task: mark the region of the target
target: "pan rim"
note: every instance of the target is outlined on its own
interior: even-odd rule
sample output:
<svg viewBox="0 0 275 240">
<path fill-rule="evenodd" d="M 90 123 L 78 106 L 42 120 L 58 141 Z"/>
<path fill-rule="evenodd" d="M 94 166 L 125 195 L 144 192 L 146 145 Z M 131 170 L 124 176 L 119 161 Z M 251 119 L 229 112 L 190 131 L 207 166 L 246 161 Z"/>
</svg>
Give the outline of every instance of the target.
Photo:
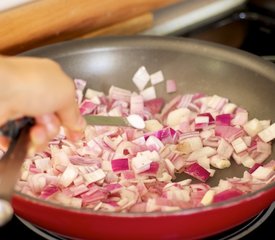
<svg viewBox="0 0 275 240">
<path fill-rule="evenodd" d="M 208 57 L 230 63 L 234 65 L 242 66 L 265 77 L 270 80 L 275 82 L 275 66 L 269 61 L 254 54 L 228 46 L 203 40 L 189 38 L 169 36 L 142 36 L 122 36 L 100 37 L 85 39 L 78 39 L 61 42 L 40 47 L 19 54 L 18 56 L 28 56 L 45 57 L 55 59 L 96 51 L 104 51 L 117 50 L 121 48 L 126 49 L 138 49 L 142 47 L 144 49 L 167 49 L 167 43 L 169 43 L 169 50 L 182 51 Z"/>
</svg>

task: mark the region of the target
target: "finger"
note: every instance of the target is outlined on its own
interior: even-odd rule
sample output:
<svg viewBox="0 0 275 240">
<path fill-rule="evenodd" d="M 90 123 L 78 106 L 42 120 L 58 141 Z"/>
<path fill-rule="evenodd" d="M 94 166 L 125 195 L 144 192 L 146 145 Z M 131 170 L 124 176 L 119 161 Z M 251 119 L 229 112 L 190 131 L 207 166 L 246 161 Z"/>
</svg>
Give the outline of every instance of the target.
<svg viewBox="0 0 275 240">
<path fill-rule="evenodd" d="M 64 127 L 67 135 L 70 139 L 75 140 L 80 138 L 86 125 L 86 122 L 80 113 L 77 103 L 74 100 L 73 103 L 66 106 L 61 110 L 57 113 L 61 123 Z"/>
<path fill-rule="evenodd" d="M 45 127 L 42 125 L 38 125 L 33 126 L 30 131 L 30 139 L 32 144 L 32 148 L 36 149 L 34 150 L 39 150 L 43 148 L 47 145 L 48 141 L 47 131 Z"/>
<path fill-rule="evenodd" d="M 44 115 L 37 117 L 36 118 L 36 124 L 39 125 L 43 125 L 47 132 L 47 136 L 49 140 L 55 137 L 58 133 L 60 129 L 60 125 L 61 125 L 60 121 L 56 115 L 54 114 L 44 114 Z"/>
</svg>

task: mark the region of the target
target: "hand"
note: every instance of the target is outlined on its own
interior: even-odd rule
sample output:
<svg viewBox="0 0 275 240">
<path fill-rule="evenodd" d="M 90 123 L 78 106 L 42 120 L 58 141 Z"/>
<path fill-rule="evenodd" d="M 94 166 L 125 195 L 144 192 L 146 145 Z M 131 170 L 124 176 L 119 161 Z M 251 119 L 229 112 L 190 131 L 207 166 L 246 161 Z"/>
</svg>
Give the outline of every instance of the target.
<svg viewBox="0 0 275 240">
<path fill-rule="evenodd" d="M 36 149 L 40 149 L 46 145 L 48 141 L 54 137 L 59 131 L 61 125 L 64 127 L 68 138 L 74 140 L 79 138 L 85 126 L 85 121 L 80 114 L 78 106 L 75 97 L 75 89 L 73 81 L 65 74 L 57 63 L 51 60 L 27 57 L 0 57 L 0 85 L 1 89 L 0 96 L 0 126 L 7 121 L 26 116 L 34 117 L 36 120 L 36 125 L 32 127 L 30 134 L 31 141 Z"/>
</svg>

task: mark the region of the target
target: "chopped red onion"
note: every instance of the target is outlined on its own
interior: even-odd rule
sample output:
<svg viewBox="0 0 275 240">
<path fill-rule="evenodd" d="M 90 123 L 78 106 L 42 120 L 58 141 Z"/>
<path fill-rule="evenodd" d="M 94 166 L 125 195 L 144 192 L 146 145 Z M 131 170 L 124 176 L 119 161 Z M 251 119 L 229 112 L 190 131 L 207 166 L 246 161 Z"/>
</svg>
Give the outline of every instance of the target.
<svg viewBox="0 0 275 240">
<path fill-rule="evenodd" d="M 81 103 L 80 108 L 80 113 L 83 115 L 91 114 L 94 113 L 98 106 L 98 105 L 93 103 L 91 100 L 86 99 Z"/>
<path fill-rule="evenodd" d="M 88 88 L 85 93 L 85 98 L 88 99 L 92 100 L 95 103 L 93 100 L 93 99 L 97 99 L 98 101 L 97 105 L 98 104 L 100 104 L 100 102 L 101 102 L 99 97 L 103 97 L 104 95 L 104 93 L 99 91 L 93 90 L 95 89 Z"/>
<path fill-rule="evenodd" d="M 207 179 L 209 178 L 210 174 L 206 169 L 202 167 L 198 164 L 196 163 L 194 163 L 192 164 L 184 170 L 185 172 L 186 173 L 201 181 L 206 182 Z"/>
<path fill-rule="evenodd" d="M 56 202 L 68 206 L 93 209 L 93 211 L 134 212 L 175 211 L 185 208 L 192 208 L 200 206 L 207 206 L 215 202 L 223 201 L 247 193 L 252 192 L 270 183 L 275 181 L 275 160 L 271 160 L 267 165 L 263 163 L 271 154 L 271 142 L 275 136 L 275 124 L 268 120 L 248 119 L 248 112 L 225 98 L 216 95 L 210 96 L 200 93 L 179 95 L 164 105 L 164 98 L 157 97 L 155 88 L 149 84 L 157 84 L 165 79 L 161 71 L 150 75 L 143 66 L 135 74 L 133 81 L 141 92 L 138 94 L 122 88 L 111 86 L 108 97 L 102 92 L 91 89 L 84 90 L 86 83 L 82 80 L 75 80 L 77 100 L 82 114 L 94 114 L 126 117 L 130 123 L 137 125 L 139 129 L 127 127 L 87 126 L 84 136 L 81 140 L 73 143 L 66 138 L 64 129 L 50 142 L 46 150 L 27 159 L 23 165 L 22 174 L 16 189 L 28 195 Z M 207 181 L 216 172 L 231 165 L 230 158 L 248 168 L 240 179 L 235 177 L 221 180 L 215 188 L 203 183 L 192 184 L 191 179 L 186 179 L 180 182 L 172 182 L 177 173 L 185 173 L 203 182 Z M 174 80 L 167 80 L 166 85 L 160 84 L 158 88 L 164 87 L 169 92 L 177 91 Z"/>
<path fill-rule="evenodd" d="M 274 170 L 271 168 L 259 166 L 258 168 L 253 171 L 251 175 L 256 178 L 262 180 L 266 180 L 270 178 L 270 177 L 274 175 Z"/>
<path fill-rule="evenodd" d="M 41 192 L 39 196 L 40 197 L 43 199 L 46 199 L 52 196 L 57 192 L 59 191 L 59 189 L 56 185 L 50 184 L 46 186 L 41 190 Z"/>
<path fill-rule="evenodd" d="M 130 102 L 131 94 L 132 93 L 128 90 L 120 88 L 114 86 L 110 86 L 112 87 L 109 90 L 109 94 L 110 98 L 116 100 L 120 100 L 128 102 Z"/>
<path fill-rule="evenodd" d="M 140 93 L 144 100 L 144 101 L 148 101 L 156 98 L 156 92 L 154 87 L 152 86 L 150 87 L 149 87 L 141 91 Z"/>
<path fill-rule="evenodd" d="M 159 113 L 164 105 L 165 103 L 163 98 L 155 98 L 150 100 L 144 101 L 144 107 L 148 109 L 153 115 Z"/>
<path fill-rule="evenodd" d="M 258 167 L 262 166 L 262 164 L 256 163 L 249 169 L 249 173 L 252 174 Z"/>
<path fill-rule="evenodd" d="M 224 125 L 229 126 L 231 122 L 232 116 L 231 114 L 220 114 L 222 115 L 217 115 L 216 118 L 216 122 L 215 120 L 216 125 Z"/>
<path fill-rule="evenodd" d="M 145 67 L 143 66 L 141 67 L 140 67 L 134 75 L 132 80 L 139 90 L 140 91 L 142 91 L 145 87 L 149 81 L 150 80 L 150 76 L 147 71 Z"/>
<path fill-rule="evenodd" d="M 232 145 L 236 153 L 239 153 L 246 150 L 247 148 L 247 146 L 241 137 L 238 138 L 231 142 Z"/>
<path fill-rule="evenodd" d="M 219 202 L 228 200 L 235 197 L 241 196 L 243 193 L 243 192 L 237 189 L 232 189 L 234 188 L 230 189 L 229 189 L 216 194 L 214 197 L 213 202 Z"/>
<path fill-rule="evenodd" d="M 252 137 L 256 136 L 259 132 L 263 130 L 263 127 L 261 123 L 258 119 L 255 118 L 251 120 L 244 124 L 243 127 L 247 134 Z"/>
<path fill-rule="evenodd" d="M 198 149 L 194 151 L 188 156 L 188 160 L 197 160 L 199 158 L 206 157 L 210 157 L 214 155 L 215 153 L 216 155 L 216 150 L 214 148 L 208 147 L 204 147 L 199 149 Z"/>
<path fill-rule="evenodd" d="M 228 103 L 228 99 L 215 95 L 211 97 L 210 98 L 207 104 L 207 105 L 212 108 L 217 110 L 221 110 L 223 106 L 227 103 Z"/>
<path fill-rule="evenodd" d="M 59 184 L 60 184 L 65 187 L 68 187 L 74 180 L 77 176 L 78 174 L 78 170 L 73 164 L 69 164 L 66 168 L 64 172 L 62 174 L 59 180 Z"/>
<path fill-rule="evenodd" d="M 269 142 L 275 138 L 275 123 L 273 123 L 273 124 L 262 131 L 258 133 L 258 136 L 265 142 Z"/>
<path fill-rule="evenodd" d="M 74 84 L 75 82 L 76 89 L 83 91 L 84 91 L 85 87 L 86 87 L 87 83 L 85 80 L 79 79 L 74 79 Z"/>
<path fill-rule="evenodd" d="M 97 169 L 97 170 L 83 174 L 83 176 L 87 184 L 93 183 L 98 181 L 104 179 L 106 175 L 102 169 Z"/>
<path fill-rule="evenodd" d="M 231 126 L 216 125 L 215 128 L 215 135 L 223 138 L 229 142 L 231 143 L 233 140 L 244 135 L 244 131 L 240 128 L 235 127 Z"/>
<path fill-rule="evenodd" d="M 144 109 L 144 101 L 142 96 L 140 95 L 131 95 L 130 106 L 130 113 L 133 114 L 137 114 L 142 116 Z"/>
<path fill-rule="evenodd" d="M 237 111 L 234 117 L 231 121 L 231 124 L 235 126 L 243 126 L 248 120 L 248 112 L 244 110 L 240 111 Z"/>
<path fill-rule="evenodd" d="M 162 71 L 158 71 L 150 75 L 151 83 L 153 85 L 155 85 L 162 82 L 163 80 L 164 82 L 164 77 Z"/>
<path fill-rule="evenodd" d="M 115 172 L 127 170 L 129 170 L 128 158 L 127 160 L 127 158 L 124 158 L 120 159 L 115 159 L 111 161 L 112 169 Z"/>
<path fill-rule="evenodd" d="M 128 116 L 127 115 L 127 120 L 130 124 L 132 126 L 136 128 L 137 129 L 143 129 L 145 128 L 145 124 L 144 120 L 138 115 L 136 114 L 132 114 Z"/>
<path fill-rule="evenodd" d="M 157 137 L 153 136 L 149 136 L 146 141 L 145 145 L 148 147 L 150 151 L 160 151 L 164 146 L 164 145 Z"/>
<path fill-rule="evenodd" d="M 185 94 L 187 95 L 183 95 L 180 100 L 177 106 L 177 108 L 186 108 L 188 107 L 191 102 L 192 104 L 193 96 L 195 95 L 191 94 Z"/>
<path fill-rule="evenodd" d="M 227 159 L 229 159 L 231 156 L 234 150 L 231 144 L 230 144 L 225 140 L 222 138 L 219 143 L 217 150 L 217 153 L 221 156 Z"/>
<path fill-rule="evenodd" d="M 164 144 L 172 143 L 176 143 L 178 140 L 178 133 L 172 128 L 170 128 L 168 127 L 153 133 L 150 133 L 150 135 L 148 135 L 148 137 L 152 135 L 156 137 Z"/>
</svg>

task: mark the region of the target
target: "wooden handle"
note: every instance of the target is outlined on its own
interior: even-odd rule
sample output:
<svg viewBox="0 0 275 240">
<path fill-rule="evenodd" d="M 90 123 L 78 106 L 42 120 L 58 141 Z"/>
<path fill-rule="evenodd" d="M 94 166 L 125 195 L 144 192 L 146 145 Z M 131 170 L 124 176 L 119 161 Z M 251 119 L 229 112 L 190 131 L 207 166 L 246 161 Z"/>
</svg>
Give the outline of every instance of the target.
<svg viewBox="0 0 275 240">
<path fill-rule="evenodd" d="M 99 29 L 100 30 L 93 31 L 77 37 L 78 38 L 87 38 L 99 36 L 124 35 L 133 35 L 143 31 L 151 27 L 153 22 L 153 14 L 151 13 L 146 13 L 141 15 L 122 22 L 117 23 L 107 27 Z"/>
<path fill-rule="evenodd" d="M 50 41 L 54 39 L 58 41 L 71 39 L 84 34 L 134 17 L 153 10 L 180 1 L 178 0 L 101 0 L 41 0 L 1 13 L 0 16 L 0 53 L 5 54 L 12 54 L 24 51 L 33 47 L 42 41 Z"/>
</svg>

